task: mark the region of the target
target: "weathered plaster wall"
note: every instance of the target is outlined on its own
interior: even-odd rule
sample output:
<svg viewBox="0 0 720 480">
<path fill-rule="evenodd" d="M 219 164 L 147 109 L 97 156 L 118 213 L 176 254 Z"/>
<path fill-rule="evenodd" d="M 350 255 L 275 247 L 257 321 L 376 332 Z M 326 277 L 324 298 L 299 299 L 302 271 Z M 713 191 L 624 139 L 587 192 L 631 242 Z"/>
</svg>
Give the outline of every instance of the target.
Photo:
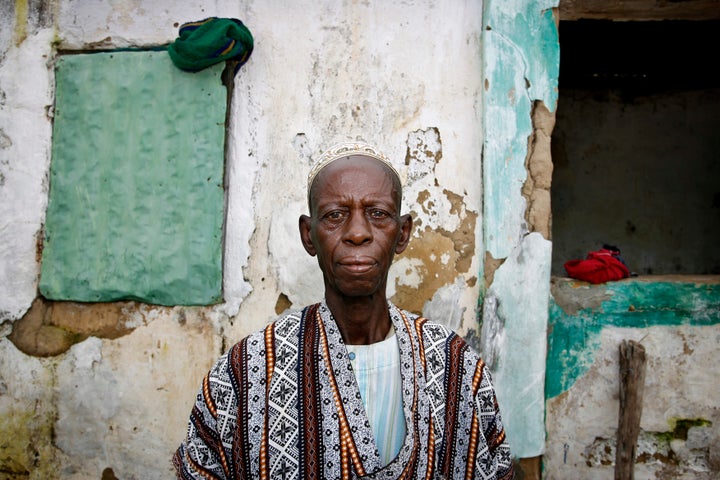
<svg viewBox="0 0 720 480">
<path fill-rule="evenodd" d="M 579 478 L 590 479 L 608 478 L 613 475 L 619 405 L 618 401 L 619 383 L 618 348 L 622 340 L 634 340 L 645 346 L 647 362 L 643 406 L 635 469 L 635 478 L 702 479 L 717 478 L 720 468 L 720 387 L 713 367 L 719 360 L 717 346 L 720 339 L 720 277 L 649 277 L 593 286 L 568 279 L 553 279 L 547 375 L 547 448 L 543 461 L 545 479 Z"/>
<path fill-rule="evenodd" d="M 0 469 L 11 478 L 169 478 L 169 458 L 182 437 L 199 382 L 211 363 L 232 343 L 271 320 L 279 311 L 321 299 L 315 260 L 305 254 L 297 238 L 297 217 L 305 211 L 304 178 L 316 153 L 338 139 L 361 138 L 382 145 L 406 178 L 405 209 L 417 217 L 412 243 L 391 271 L 390 292 L 397 302 L 447 324 L 476 342 L 483 242 L 481 173 L 482 5 L 475 1 L 343 2 L 218 1 L 212 2 L 112 1 L 2 2 L 0 20 L 0 354 Z M 158 307 L 132 302 L 88 304 L 37 301 L 39 247 L 48 193 L 53 97 L 53 63 L 56 52 L 164 45 L 173 40 L 181 23 L 215 15 L 243 19 L 255 36 L 255 52 L 235 79 L 228 129 L 226 170 L 227 202 L 224 255 L 223 303 L 214 307 Z"/>
<path fill-rule="evenodd" d="M 483 159 L 485 266 L 486 293 L 484 297 L 482 337 L 483 350 L 494 371 L 509 438 L 514 454 L 524 458 L 542 455 L 544 448 L 544 373 L 551 252 L 549 194 L 552 165 L 549 153 L 549 144 L 557 98 L 557 82 L 559 63 L 559 46 L 553 8 L 557 6 L 557 1 L 503 1 L 486 1 L 483 30 L 484 108 L 484 154 Z"/>
</svg>

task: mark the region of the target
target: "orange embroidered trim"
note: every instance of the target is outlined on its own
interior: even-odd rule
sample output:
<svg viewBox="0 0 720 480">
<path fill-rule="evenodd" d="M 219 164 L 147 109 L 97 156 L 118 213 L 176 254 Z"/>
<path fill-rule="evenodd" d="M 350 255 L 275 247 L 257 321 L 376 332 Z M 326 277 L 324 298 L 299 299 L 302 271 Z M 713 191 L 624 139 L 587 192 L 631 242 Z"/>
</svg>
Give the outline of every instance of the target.
<svg viewBox="0 0 720 480">
<path fill-rule="evenodd" d="M 216 406 L 210 392 L 209 375 L 204 377 L 203 382 L 202 388 L 204 400 L 206 405 L 210 411 L 213 417 L 216 418 L 217 414 Z"/>
<path fill-rule="evenodd" d="M 266 398 L 268 398 L 272 375 L 274 370 L 273 326 L 271 325 L 265 328 L 264 336 L 266 357 Z M 267 422 L 269 409 L 266 406 L 265 419 L 265 427 L 263 430 L 260 449 L 260 459 L 259 471 L 261 479 L 267 479 L 269 475 L 268 466 L 267 447 L 268 449 L 268 440 L 267 436 L 268 428 Z"/>
<path fill-rule="evenodd" d="M 355 444 L 352 435 L 346 415 L 342 405 L 339 392 L 333 372 L 330 358 L 326 333 L 321 319 L 320 310 L 318 309 L 316 315 L 316 320 L 318 323 L 323 358 L 330 372 L 330 383 L 339 419 L 340 427 L 341 465 L 342 478 L 350 478 L 350 465 L 349 460 L 351 460 L 356 472 L 358 476 L 364 476 L 366 473 L 362 464 Z"/>
</svg>

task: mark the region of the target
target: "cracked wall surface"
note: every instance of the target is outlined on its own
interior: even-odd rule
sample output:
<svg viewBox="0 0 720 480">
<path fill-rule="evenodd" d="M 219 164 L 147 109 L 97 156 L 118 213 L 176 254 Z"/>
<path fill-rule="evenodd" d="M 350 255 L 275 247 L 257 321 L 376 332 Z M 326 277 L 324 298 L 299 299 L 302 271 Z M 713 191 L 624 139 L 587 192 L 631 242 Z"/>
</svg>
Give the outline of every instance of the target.
<svg viewBox="0 0 720 480">
<path fill-rule="evenodd" d="M 560 479 L 572 477 L 594 479 L 607 478 L 613 474 L 619 406 L 619 344 L 626 340 L 633 340 L 645 346 L 647 362 L 640 428 L 634 469 L 636 478 L 708 479 L 717 477 L 720 467 L 720 434 L 718 401 L 720 389 L 712 368 L 702 366 L 716 364 L 720 319 L 718 305 L 720 278 L 716 277 L 647 277 L 595 286 L 569 279 L 553 279 L 547 381 L 547 448 L 543 462 L 545 479 Z"/>
<path fill-rule="evenodd" d="M 559 42 L 554 10 L 558 1 L 487 1 L 484 7 L 483 40 L 484 114 L 483 181 L 484 192 L 483 215 L 485 293 L 483 298 L 482 333 L 481 343 L 487 359 L 492 362 L 510 443 L 515 454 L 522 458 L 538 457 L 545 449 L 544 398 L 547 314 L 551 255 L 549 190 L 552 168 L 549 147 L 556 103 L 559 66 Z"/>
<path fill-rule="evenodd" d="M 200 3 L 134 0 L 129 2 L 56 0 L 49 2 L 2 2 L 0 9 L 0 287 L 0 470 L 25 479 L 170 478 L 170 457 L 185 433 L 189 412 L 202 378 L 214 360 L 237 340 L 270 322 L 279 312 L 321 300 L 321 281 L 315 260 L 304 252 L 298 238 L 298 216 L 306 211 L 305 178 L 319 152 L 337 140 L 362 139 L 378 144 L 398 167 L 406 185 L 403 208 L 417 221 L 409 250 L 398 257 L 391 273 L 389 293 L 397 303 L 453 327 L 477 346 L 482 236 L 481 5 L 468 0 L 446 4 L 429 1 L 348 3 L 231 1 Z M 212 16 L 241 18 L 256 38 L 255 52 L 234 78 L 226 128 L 225 189 L 226 198 L 222 303 L 205 307 L 163 307 L 132 301 L 105 303 L 51 302 L 37 296 L 43 223 L 47 204 L 54 96 L 53 68 L 57 53 L 162 46 L 175 39 L 180 24 Z"/>
</svg>

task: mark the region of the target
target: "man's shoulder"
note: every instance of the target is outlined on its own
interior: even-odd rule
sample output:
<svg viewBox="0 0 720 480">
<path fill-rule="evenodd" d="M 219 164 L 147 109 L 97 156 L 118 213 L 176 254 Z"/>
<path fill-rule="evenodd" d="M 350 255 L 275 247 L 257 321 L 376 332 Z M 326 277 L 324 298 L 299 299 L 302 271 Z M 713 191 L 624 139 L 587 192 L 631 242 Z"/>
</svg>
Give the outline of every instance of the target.
<svg viewBox="0 0 720 480">
<path fill-rule="evenodd" d="M 279 334 L 286 335 L 295 329 L 300 322 L 306 310 L 318 304 L 304 307 L 300 309 L 288 309 L 276 317 L 263 327 L 254 331 L 234 344 L 230 350 L 238 349 L 249 343 L 253 343 L 261 340 L 269 331 L 274 335 Z"/>
<path fill-rule="evenodd" d="M 414 323 L 417 331 L 422 335 L 424 343 L 434 344 L 438 348 L 444 349 L 444 345 L 453 344 L 458 349 L 463 351 L 465 356 L 473 361 L 480 360 L 481 356 L 475 347 L 463 337 L 454 330 L 443 324 L 414 313 L 395 307 L 404 314 L 407 319 Z"/>
</svg>

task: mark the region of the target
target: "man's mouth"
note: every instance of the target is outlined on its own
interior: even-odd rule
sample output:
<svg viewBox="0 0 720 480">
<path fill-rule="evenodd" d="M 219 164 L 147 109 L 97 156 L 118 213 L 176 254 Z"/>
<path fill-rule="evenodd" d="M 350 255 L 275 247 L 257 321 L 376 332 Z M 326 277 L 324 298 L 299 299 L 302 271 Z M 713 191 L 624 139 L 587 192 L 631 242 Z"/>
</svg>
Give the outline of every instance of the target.
<svg viewBox="0 0 720 480">
<path fill-rule="evenodd" d="M 372 269 L 376 264 L 375 260 L 368 258 L 364 258 L 352 258 L 344 259 L 338 262 L 341 267 L 349 272 L 358 274 L 365 273 Z"/>
</svg>

